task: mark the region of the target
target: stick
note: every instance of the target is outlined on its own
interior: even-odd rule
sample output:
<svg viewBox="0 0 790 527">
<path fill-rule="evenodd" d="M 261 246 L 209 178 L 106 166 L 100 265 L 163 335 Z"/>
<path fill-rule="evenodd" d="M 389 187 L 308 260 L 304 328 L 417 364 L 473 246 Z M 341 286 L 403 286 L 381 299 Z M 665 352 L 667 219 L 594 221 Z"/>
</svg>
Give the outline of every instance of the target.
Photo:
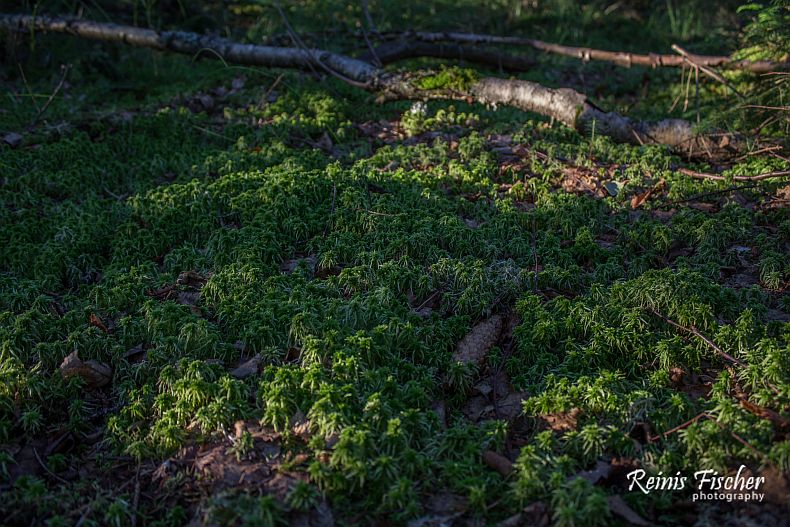
<svg viewBox="0 0 790 527">
<path fill-rule="evenodd" d="M 783 170 L 781 171 L 774 171 L 752 176 L 732 176 L 732 179 L 738 181 L 754 181 L 772 178 L 780 178 L 790 176 L 790 170 Z M 709 179 L 722 181 L 729 179 L 725 176 L 710 173 L 699 172 L 684 168 L 678 168 L 677 171 L 688 176 L 699 179 Z"/>
<path fill-rule="evenodd" d="M 746 363 L 730 355 L 724 351 L 699 331 L 694 326 L 688 327 L 682 325 L 668 318 L 652 308 L 648 308 L 652 313 L 666 322 L 671 325 L 695 336 L 701 340 L 718 354 L 726 360 L 741 367 L 745 367 Z"/>
<path fill-rule="evenodd" d="M 682 56 L 662 54 L 636 54 L 628 52 L 600 50 L 592 48 L 567 46 L 528 38 L 456 32 L 434 32 L 406 31 L 404 32 L 389 32 L 378 35 L 384 39 L 391 40 L 405 37 L 428 42 L 444 41 L 475 44 L 498 44 L 527 46 L 546 52 L 580 59 L 585 61 L 596 60 L 604 61 L 627 67 L 634 65 L 653 67 L 682 67 L 687 61 Z M 699 66 L 716 67 L 748 71 L 755 73 L 767 73 L 790 68 L 790 62 L 734 60 L 729 56 L 714 56 L 696 55 L 688 53 L 688 58 Z"/>
<path fill-rule="evenodd" d="M 675 51 L 685 58 L 691 65 L 715 80 L 723 84 L 737 95 L 741 100 L 746 99 L 729 81 L 708 66 L 696 62 L 697 58 L 681 47 L 675 44 L 672 44 L 671 49 Z"/>
<path fill-rule="evenodd" d="M 31 124 L 31 126 L 37 122 L 47 109 L 62 88 L 64 84 L 71 67 L 70 65 L 61 66 L 62 74 L 60 79 L 54 90 L 45 103 L 38 111 L 37 115 L 36 115 Z"/>
</svg>

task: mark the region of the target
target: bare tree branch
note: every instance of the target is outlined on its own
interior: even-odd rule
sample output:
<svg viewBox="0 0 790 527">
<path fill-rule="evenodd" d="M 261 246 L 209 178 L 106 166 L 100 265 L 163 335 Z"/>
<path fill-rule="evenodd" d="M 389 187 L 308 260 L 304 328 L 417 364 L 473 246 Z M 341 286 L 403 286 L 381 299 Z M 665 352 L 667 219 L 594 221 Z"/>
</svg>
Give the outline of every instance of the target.
<svg viewBox="0 0 790 527">
<path fill-rule="evenodd" d="M 682 67 L 687 61 L 699 66 L 750 71 L 754 73 L 765 73 L 790 69 L 790 62 L 735 60 L 729 56 L 717 56 L 697 55 L 686 52 L 686 55 L 657 54 L 637 54 L 628 52 L 601 50 L 592 48 L 568 46 L 528 38 L 456 32 L 433 32 L 408 31 L 379 33 L 379 37 L 386 40 L 403 39 L 427 42 L 453 42 L 467 44 L 500 44 L 532 47 L 541 51 L 580 59 L 586 61 L 594 60 L 605 61 L 628 67 L 634 65 L 655 67 Z"/>
<path fill-rule="evenodd" d="M 378 94 L 381 101 L 400 99 L 448 99 L 508 106 L 550 117 L 582 133 L 594 131 L 621 143 L 666 145 L 689 156 L 706 154 L 710 157 L 737 152 L 741 139 L 727 134 L 717 136 L 696 134 L 690 122 L 679 119 L 666 119 L 658 121 L 641 121 L 597 108 L 585 95 L 568 88 L 548 88 L 534 82 L 489 77 L 463 83 L 459 86 L 427 89 L 421 81 L 433 72 L 392 73 L 374 67 L 366 62 L 320 49 L 275 47 L 237 43 L 223 38 L 178 31 L 159 31 L 115 24 L 54 17 L 0 14 L 0 27 L 18 31 L 33 30 L 64 33 L 94 40 L 124 43 L 135 46 L 192 55 L 211 50 L 206 56 L 240 64 L 286 68 L 308 68 L 316 62 L 346 82 Z"/>
</svg>

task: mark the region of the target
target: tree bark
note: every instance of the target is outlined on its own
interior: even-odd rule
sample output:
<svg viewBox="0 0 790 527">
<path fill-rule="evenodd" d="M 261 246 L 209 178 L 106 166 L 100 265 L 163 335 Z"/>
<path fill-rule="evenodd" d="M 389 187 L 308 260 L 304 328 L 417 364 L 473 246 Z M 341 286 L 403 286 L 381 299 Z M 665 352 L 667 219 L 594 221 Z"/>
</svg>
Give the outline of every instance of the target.
<svg viewBox="0 0 790 527">
<path fill-rule="evenodd" d="M 344 80 L 379 95 L 379 100 L 412 99 L 448 99 L 508 106 L 550 117 L 584 134 L 592 133 L 609 136 L 616 142 L 636 144 L 657 144 L 666 145 L 678 152 L 689 156 L 706 155 L 713 157 L 738 151 L 738 139 L 728 134 L 717 137 L 695 134 L 691 122 L 679 119 L 667 119 L 659 121 L 641 121 L 597 108 L 585 95 L 568 88 L 548 88 L 534 82 L 489 77 L 466 83 L 462 86 L 426 89 L 419 82 L 433 72 L 393 73 L 378 69 L 366 62 L 320 49 L 264 46 L 238 43 L 222 38 L 177 31 L 159 31 L 115 24 L 54 17 L 0 14 L 0 26 L 13 31 L 44 31 L 64 33 L 95 40 L 124 43 L 129 45 L 192 55 L 202 54 L 234 63 L 270 67 L 306 69 L 318 64 Z"/>
</svg>

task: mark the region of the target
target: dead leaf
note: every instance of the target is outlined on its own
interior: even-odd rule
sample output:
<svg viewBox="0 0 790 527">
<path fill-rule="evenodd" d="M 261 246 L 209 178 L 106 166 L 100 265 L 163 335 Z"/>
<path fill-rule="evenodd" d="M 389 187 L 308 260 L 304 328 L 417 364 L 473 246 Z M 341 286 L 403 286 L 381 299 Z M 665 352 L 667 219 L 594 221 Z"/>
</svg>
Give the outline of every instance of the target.
<svg viewBox="0 0 790 527">
<path fill-rule="evenodd" d="M 577 419 L 582 412 L 579 408 L 574 408 L 566 413 L 562 412 L 551 414 L 546 414 L 538 416 L 544 421 L 545 421 L 549 428 L 555 431 L 568 431 L 575 430 L 577 425 Z"/>
<path fill-rule="evenodd" d="M 324 132 L 314 146 L 319 149 L 327 153 L 331 153 L 334 145 L 332 140 L 326 131 Z"/>
<path fill-rule="evenodd" d="M 608 497 L 608 503 L 610 511 L 615 515 L 626 521 L 628 523 L 640 527 L 647 527 L 652 525 L 644 519 L 632 509 L 630 507 L 619 495 L 613 495 Z"/>
<path fill-rule="evenodd" d="M 186 271 L 181 273 L 180 273 L 176 281 L 176 284 L 191 287 L 198 288 L 202 288 L 205 284 L 208 278 L 201 275 L 195 271 Z"/>
<path fill-rule="evenodd" d="M 603 479 L 606 479 L 609 475 L 611 471 L 611 463 L 602 460 L 598 460 L 595 467 L 590 470 L 579 472 L 576 476 L 588 481 L 590 484 L 594 485 Z"/>
<path fill-rule="evenodd" d="M 143 343 L 141 343 L 127 350 L 124 354 L 124 358 L 129 359 L 138 355 L 144 353 L 145 349 Z"/>
<path fill-rule="evenodd" d="M 635 195 L 631 198 L 630 205 L 632 209 L 636 209 L 640 207 L 651 195 L 653 191 L 652 188 L 644 192 Z"/>
<path fill-rule="evenodd" d="M 108 334 L 109 330 L 105 324 L 104 324 L 99 316 L 93 313 L 89 316 L 89 323 L 93 326 L 98 328 L 104 332 Z"/>
<path fill-rule="evenodd" d="M 497 527 L 520 527 L 524 526 L 537 527 L 547 527 L 550 523 L 549 508 L 544 502 L 538 501 L 527 506 L 521 512 L 506 519 L 499 523 Z"/>
<path fill-rule="evenodd" d="M 255 374 L 258 372 L 258 369 L 262 359 L 261 355 L 255 355 L 255 356 L 246 361 L 240 365 L 230 372 L 231 376 L 238 379 L 243 379 Z"/>
<path fill-rule="evenodd" d="M 306 441 L 310 439 L 311 435 L 310 429 L 311 425 L 310 421 L 301 410 L 298 410 L 291 419 L 291 426 L 292 432 Z"/>
<path fill-rule="evenodd" d="M 507 395 L 504 399 L 497 401 L 496 407 L 500 418 L 510 421 L 514 420 L 522 414 L 523 408 L 522 404 L 526 396 L 526 392 L 518 392 Z"/>
<path fill-rule="evenodd" d="M 483 460 L 488 467 L 498 472 L 504 477 L 509 476 L 513 471 L 513 463 L 507 458 L 497 453 L 487 449 L 483 454 Z"/>
<path fill-rule="evenodd" d="M 74 351 L 64 359 L 59 369 L 65 380 L 75 376 L 81 377 L 85 381 L 87 388 L 99 388 L 104 386 L 110 382 L 112 378 L 112 371 L 110 367 L 104 364 L 94 360 L 82 361 L 78 356 L 78 352 Z"/>
<path fill-rule="evenodd" d="M 280 267 L 281 271 L 287 274 L 293 273 L 298 267 L 302 262 L 310 272 L 315 272 L 317 261 L 317 257 L 313 255 L 304 257 L 298 258 L 283 261 Z"/>
<path fill-rule="evenodd" d="M 199 302 L 200 296 L 200 292 L 186 291 L 179 291 L 176 297 L 176 301 L 180 304 L 188 306 L 195 306 Z"/>
<path fill-rule="evenodd" d="M 18 148 L 22 143 L 23 138 L 20 134 L 13 132 L 9 132 L 3 136 L 3 142 L 8 145 L 12 148 Z"/>
<path fill-rule="evenodd" d="M 496 342 L 502 330 L 504 321 L 504 316 L 497 314 L 471 328 L 472 329 L 460 342 L 452 358 L 456 361 L 478 365 L 482 362 L 488 351 Z"/>
</svg>

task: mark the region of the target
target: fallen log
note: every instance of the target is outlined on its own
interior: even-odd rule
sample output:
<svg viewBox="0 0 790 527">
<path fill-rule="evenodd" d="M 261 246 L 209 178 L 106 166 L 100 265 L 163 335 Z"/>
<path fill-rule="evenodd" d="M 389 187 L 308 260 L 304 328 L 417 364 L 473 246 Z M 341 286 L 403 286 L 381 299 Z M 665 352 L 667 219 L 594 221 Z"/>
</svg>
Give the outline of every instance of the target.
<svg viewBox="0 0 790 527">
<path fill-rule="evenodd" d="M 479 78 L 472 71 L 457 75 L 450 70 L 438 73 L 430 71 L 406 72 L 392 72 L 377 68 L 367 62 L 324 50 L 301 47 L 277 47 L 238 43 L 223 38 L 179 31 L 164 31 L 71 18 L 0 14 L 0 27 L 13 31 L 36 31 L 64 33 L 84 38 L 197 56 L 201 54 L 233 63 L 268 67 L 308 69 L 318 66 L 346 82 L 377 94 L 380 101 L 403 99 L 417 100 L 438 99 L 460 100 L 496 106 L 509 106 L 552 118 L 584 134 L 592 133 L 608 136 L 617 142 L 635 144 L 660 144 L 691 157 L 701 155 L 712 157 L 730 154 L 738 150 L 740 139 L 729 134 L 705 135 L 696 134 L 691 122 L 680 119 L 667 119 L 656 121 L 644 121 L 602 110 L 581 93 L 569 88 L 550 88 L 528 81 L 490 77 Z"/>
</svg>

